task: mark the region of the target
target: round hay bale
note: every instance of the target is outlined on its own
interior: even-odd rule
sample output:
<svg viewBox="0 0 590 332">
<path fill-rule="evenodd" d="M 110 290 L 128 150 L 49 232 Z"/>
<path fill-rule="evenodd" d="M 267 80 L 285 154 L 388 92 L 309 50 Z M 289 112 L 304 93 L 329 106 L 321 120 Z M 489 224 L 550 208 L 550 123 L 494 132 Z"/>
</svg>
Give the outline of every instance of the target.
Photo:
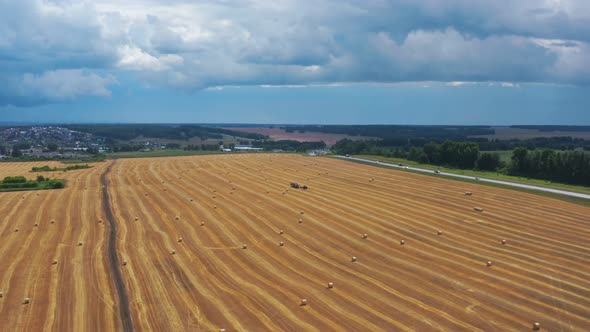
<svg viewBox="0 0 590 332">
<path fill-rule="evenodd" d="M 78 243 L 78 246 L 82 246 L 83 244 L 82 240 L 81 242 L 80 240 Z"/>
<path fill-rule="evenodd" d="M 303 215 L 304 213 L 303 209 L 302 211 L 301 209 L 300 214 Z"/>
<path fill-rule="evenodd" d="M 363 239 L 367 239 L 368 237 L 368 233 L 367 235 L 366 233 L 362 235 Z"/>
<path fill-rule="evenodd" d="M 30 302 L 30 298 L 26 297 L 25 297 L 23 301 L 23 304 L 29 304 Z"/>
<path fill-rule="evenodd" d="M 243 244 L 242 247 L 242 249 L 247 249 L 247 245 L 245 244 Z"/>
<path fill-rule="evenodd" d="M 502 246 L 503 245 L 507 244 L 507 240 L 503 239 L 501 241 Z"/>
<path fill-rule="evenodd" d="M 213 195 L 212 198 L 215 199 L 216 197 L 216 195 Z"/>
<path fill-rule="evenodd" d="M 177 241 L 180 243 L 180 242 L 184 242 L 183 241 L 182 237 L 179 237 Z"/>
<path fill-rule="evenodd" d="M 19 230 L 19 228 L 15 228 L 14 232 L 18 232 Z"/>
<path fill-rule="evenodd" d="M 483 208 L 479 207 L 474 207 L 473 209 L 478 212 L 483 212 L 484 211 Z"/>
<path fill-rule="evenodd" d="M 281 235 L 285 233 L 284 232 L 283 230 L 279 230 L 279 234 Z"/>
<path fill-rule="evenodd" d="M 174 251 L 173 249 L 171 252 L 171 255 L 175 255 L 176 253 L 175 249 Z"/>
<path fill-rule="evenodd" d="M 127 265 L 127 261 L 125 259 L 122 263 L 123 266 L 126 266 Z"/>
<path fill-rule="evenodd" d="M 280 247 L 284 246 L 284 242 L 282 241 L 280 241 L 279 244 L 279 246 L 282 246 Z"/>
<path fill-rule="evenodd" d="M 34 227 L 38 227 L 38 223 L 36 223 L 35 222 Z"/>
<path fill-rule="evenodd" d="M 487 267 L 491 267 L 493 264 L 493 262 L 491 261 L 487 261 L 486 265 Z"/>
<path fill-rule="evenodd" d="M 1 291 L 0 292 L 0 298 L 3 298 L 4 293 Z"/>
<path fill-rule="evenodd" d="M 442 235 L 443 234 L 442 230 L 438 230 L 437 233 L 437 235 Z"/>
<path fill-rule="evenodd" d="M 537 331 L 541 329 L 541 327 L 540 323 L 536 322 L 534 323 L 533 324 L 533 330 Z"/>
<path fill-rule="evenodd" d="M 302 306 L 306 306 L 307 304 L 307 299 L 301 299 L 300 305 Z"/>
<path fill-rule="evenodd" d="M 405 245 L 405 240 L 400 240 L 400 245 Z"/>
<path fill-rule="evenodd" d="M 334 287 L 334 283 L 333 282 L 329 282 L 327 287 L 330 289 Z"/>
<path fill-rule="evenodd" d="M 217 206 L 216 205 L 212 208 L 217 209 Z"/>
<path fill-rule="evenodd" d="M 49 222 L 52 224 L 56 223 L 55 222 L 53 219 Z"/>
<path fill-rule="evenodd" d="M 137 217 L 135 217 L 134 220 L 137 221 L 140 219 Z"/>
<path fill-rule="evenodd" d="M 303 219 L 299 219 L 298 222 L 298 223 L 302 224 L 300 223 L 303 223 Z"/>
<path fill-rule="evenodd" d="M 53 260 L 52 263 L 52 265 L 57 265 L 58 263 L 58 261 L 57 260 Z"/>
<path fill-rule="evenodd" d="M 179 220 L 180 218 L 181 217 L 177 216 L 176 215 L 175 220 Z"/>
<path fill-rule="evenodd" d="M 203 220 L 200 224 L 200 226 L 205 226 L 205 222 Z"/>
<path fill-rule="evenodd" d="M 102 218 L 101 220 L 100 218 L 98 221 L 99 224 L 103 222 Z"/>
<path fill-rule="evenodd" d="M 357 257 L 356 256 L 352 256 L 351 258 L 351 262 L 356 262 L 357 261 Z"/>
<path fill-rule="evenodd" d="M 219 329 L 219 332 L 225 332 L 227 331 L 223 328 Z"/>
</svg>

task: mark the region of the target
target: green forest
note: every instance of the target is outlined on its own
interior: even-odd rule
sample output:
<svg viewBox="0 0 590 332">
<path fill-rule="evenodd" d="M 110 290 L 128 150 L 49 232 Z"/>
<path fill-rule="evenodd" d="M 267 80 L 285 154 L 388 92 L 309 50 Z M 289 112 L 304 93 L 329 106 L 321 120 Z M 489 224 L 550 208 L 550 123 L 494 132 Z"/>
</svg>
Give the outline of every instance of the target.
<svg viewBox="0 0 590 332">
<path fill-rule="evenodd" d="M 348 139 L 343 139 L 335 144 L 332 149 L 334 153 L 342 155 L 373 155 L 406 159 L 428 164 L 453 167 L 461 169 L 472 169 L 501 172 L 501 173 L 570 184 L 590 186 L 590 153 L 578 150 L 571 150 L 559 151 L 548 149 L 537 149 L 531 150 L 522 146 L 514 149 L 509 162 L 504 162 L 497 153 L 482 152 L 478 143 L 473 142 L 447 141 L 441 144 L 432 142 L 421 147 L 409 146 L 394 148 L 384 148 L 379 146 L 373 141 L 355 141 Z"/>
</svg>

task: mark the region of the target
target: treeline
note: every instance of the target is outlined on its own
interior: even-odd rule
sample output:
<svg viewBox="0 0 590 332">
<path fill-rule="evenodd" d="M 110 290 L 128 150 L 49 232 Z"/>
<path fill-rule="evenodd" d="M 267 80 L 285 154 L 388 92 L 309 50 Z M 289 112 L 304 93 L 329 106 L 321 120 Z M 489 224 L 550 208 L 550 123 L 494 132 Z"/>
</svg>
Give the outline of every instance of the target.
<svg viewBox="0 0 590 332">
<path fill-rule="evenodd" d="M 317 132 L 335 134 L 343 134 L 353 136 L 361 136 L 378 138 L 384 140 L 392 140 L 425 139 L 429 141 L 433 140 L 441 142 L 445 140 L 463 140 L 470 136 L 483 135 L 491 135 L 495 133 L 494 129 L 488 126 L 420 126 L 398 125 L 329 125 L 325 126 L 317 125 L 302 125 L 300 126 L 292 126 L 282 127 L 288 132 Z"/>
<path fill-rule="evenodd" d="M 384 148 L 422 147 L 432 142 L 441 144 L 448 140 L 453 141 L 462 141 L 478 143 L 481 150 L 510 150 L 523 145 L 529 149 L 537 149 L 542 148 L 564 150 L 572 150 L 578 148 L 590 149 L 590 141 L 579 138 L 566 137 L 541 137 L 528 139 L 494 140 L 483 137 L 475 137 L 482 135 L 495 135 L 495 130 L 488 126 L 417 126 L 395 125 L 302 125 L 280 127 L 289 132 L 317 132 L 335 134 L 343 134 L 351 136 L 357 136 L 372 137 L 375 145 Z M 515 128 L 536 129 L 543 131 L 590 131 L 590 126 L 514 126 Z"/>
<path fill-rule="evenodd" d="M 518 139 L 502 140 L 472 139 L 468 140 L 478 143 L 481 150 L 512 150 L 518 147 L 525 147 L 530 150 L 541 149 L 552 149 L 565 151 L 566 150 L 573 150 L 577 148 L 582 148 L 590 151 L 590 141 L 579 138 L 574 138 L 567 136 L 563 137 L 541 137 L 522 140 Z"/>
<path fill-rule="evenodd" d="M 577 126 L 565 125 L 514 125 L 509 127 L 514 128 L 527 129 L 538 130 L 544 132 L 564 131 L 577 132 L 590 132 L 590 126 L 581 126 L 575 125 Z"/>
<path fill-rule="evenodd" d="M 551 150 L 540 150 L 530 151 L 523 147 L 515 149 L 512 154 L 510 166 L 508 169 L 509 174 L 572 184 L 578 184 L 590 186 L 590 154 L 582 151 L 572 151 L 558 152 Z"/>
<path fill-rule="evenodd" d="M 141 136 L 151 138 L 186 140 L 197 136 L 203 140 L 210 139 L 222 139 L 224 135 L 240 137 L 251 139 L 263 139 L 268 138 L 264 135 L 252 133 L 247 133 L 215 127 L 208 127 L 196 125 L 174 125 L 152 124 L 118 124 L 114 125 L 68 125 L 64 127 L 73 130 L 90 133 L 97 136 L 108 138 L 112 140 L 131 140 Z"/>
<path fill-rule="evenodd" d="M 63 180 L 46 178 L 42 176 L 38 176 L 36 181 L 32 180 L 28 180 L 22 176 L 15 176 L 13 177 L 5 177 L 0 183 L 0 191 L 28 190 L 51 189 L 60 189 L 65 187 L 65 181 Z"/>
<path fill-rule="evenodd" d="M 281 140 L 277 141 L 254 141 L 253 146 L 257 148 L 262 148 L 266 151 L 279 150 L 291 152 L 303 152 L 311 150 L 316 150 L 325 149 L 326 145 L 323 141 L 317 142 L 301 142 L 293 140 Z"/>
<path fill-rule="evenodd" d="M 509 163 L 503 162 L 497 153 L 481 152 L 478 144 L 473 142 L 465 142 L 447 141 L 441 144 L 429 143 L 421 147 L 408 147 L 389 149 L 380 147 L 373 141 L 356 141 L 345 139 L 337 142 L 332 148 L 333 152 L 343 155 L 350 154 L 363 154 L 406 159 L 422 163 L 466 169 L 475 169 L 489 171 L 497 171 L 507 174 L 572 184 L 590 186 L 590 153 L 583 151 L 557 151 L 548 149 L 538 150 L 530 150 L 525 147 L 518 147 L 514 149 Z"/>
<path fill-rule="evenodd" d="M 478 166 L 491 167 L 489 170 L 494 170 L 500 167 L 500 162 L 499 157 L 491 156 L 486 153 L 480 155 L 478 143 L 468 142 L 447 141 L 442 144 L 438 144 L 433 142 L 427 144 L 422 147 L 416 147 L 389 149 L 383 148 L 378 146 L 375 141 L 356 141 L 348 139 L 344 139 L 337 142 L 332 149 L 335 153 L 343 155 L 350 154 L 364 154 L 407 159 L 422 163 L 453 167 L 467 169 L 472 169 Z M 490 158 L 495 160 L 497 157 L 497 164 L 488 166 Z M 485 158 L 480 162 L 480 157 Z"/>
<path fill-rule="evenodd" d="M 147 147 L 146 146 L 142 144 L 130 144 L 124 143 L 122 144 L 115 144 L 111 145 L 111 150 L 114 152 L 135 152 L 143 149 Z"/>
<path fill-rule="evenodd" d="M 191 151 L 216 151 L 220 150 L 220 144 L 190 144 L 186 146 L 185 145 L 184 150 Z"/>
<path fill-rule="evenodd" d="M 32 167 L 32 172 L 43 172 L 62 171 L 66 171 L 82 169 L 87 169 L 93 167 L 87 164 L 75 164 L 77 165 L 73 165 L 62 168 L 53 167 L 53 168 L 47 165 L 46 165 L 39 167 Z"/>
</svg>

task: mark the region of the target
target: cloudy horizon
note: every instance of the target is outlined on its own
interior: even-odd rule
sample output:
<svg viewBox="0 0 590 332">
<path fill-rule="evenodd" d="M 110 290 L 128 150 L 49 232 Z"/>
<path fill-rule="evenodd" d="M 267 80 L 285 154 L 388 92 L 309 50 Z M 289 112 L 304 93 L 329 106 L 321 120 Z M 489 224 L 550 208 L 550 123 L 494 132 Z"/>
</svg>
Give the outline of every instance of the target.
<svg viewBox="0 0 590 332">
<path fill-rule="evenodd" d="M 408 0 L 326 0 L 316 1 L 210 0 L 197 2 L 181 0 L 80 1 L 70 0 L 0 0 L 0 121 L 131 121 L 141 118 L 150 122 L 242 122 L 251 118 L 261 121 L 311 123 L 398 123 L 515 124 L 525 122 L 535 124 L 590 124 L 588 96 L 590 85 L 590 2 L 582 0 L 499 0 L 495 1 L 441 0 L 414 1 Z M 333 112 L 342 112 L 340 121 L 334 121 Z M 332 112 L 331 118 L 320 113 Z"/>
</svg>

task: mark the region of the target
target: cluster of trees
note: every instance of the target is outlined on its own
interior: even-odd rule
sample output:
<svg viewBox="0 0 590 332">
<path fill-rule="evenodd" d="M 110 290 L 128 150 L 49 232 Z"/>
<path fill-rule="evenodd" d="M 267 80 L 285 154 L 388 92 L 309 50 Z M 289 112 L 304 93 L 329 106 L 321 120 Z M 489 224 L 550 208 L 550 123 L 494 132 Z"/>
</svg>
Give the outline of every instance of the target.
<svg viewBox="0 0 590 332">
<path fill-rule="evenodd" d="M 116 144 L 112 145 L 112 151 L 115 152 L 135 152 L 145 148 L 145 145 L 139 144 L 129 144 L 126 143 L 122 144 Z"/>
<path fill-rule="evenodd" d="M 590 154 L 582 151 L 571 151 L 559 152 L 547 149 L 530 151 L 522 146 L 514 150 L 511 158 L 511 162 L 508 170 L 509 174 L 573 184 L 578 184 L 590 186 Z"/>
<path fill-rule="evenodd" d="M 21 150 L 27 150 L 31 148 L 31 144 L 24 142 L 26 143 L 21 143 L 15 144 L 12 146 L 12 150 L 10 154 L 11 156 L 16 158 L 24 156 Z M 3 145 L 0 145 L 0 155 L 8 155 L 10 150 L 7 146 Z"/>
<path fill-rule="evenodd" d="M 36 181 L 32 180 L 28 180 L 22 176 L 16 176 L 12 177 L 5 177 L 0 183 L 0 190 L 4 191 L 17 190 L 47 189 L 60 189 L 65 187 L 65 183 L 64 180 L 52 179 L 41 176 L 38 176 Z"/>
<path fill-rule="evenodd" d="M 254 141 L 253 146 L 258 148 L 262 148 L 267 151 L 278 150 L 288 151 L 293 152 L 303 152 L 311 150 L 317 150 L 326 148 L 326 144 L 322 141 L 318 142 L 301 142 L 293 140 L 281 140 L 277 141 Z"/>
</svg>

